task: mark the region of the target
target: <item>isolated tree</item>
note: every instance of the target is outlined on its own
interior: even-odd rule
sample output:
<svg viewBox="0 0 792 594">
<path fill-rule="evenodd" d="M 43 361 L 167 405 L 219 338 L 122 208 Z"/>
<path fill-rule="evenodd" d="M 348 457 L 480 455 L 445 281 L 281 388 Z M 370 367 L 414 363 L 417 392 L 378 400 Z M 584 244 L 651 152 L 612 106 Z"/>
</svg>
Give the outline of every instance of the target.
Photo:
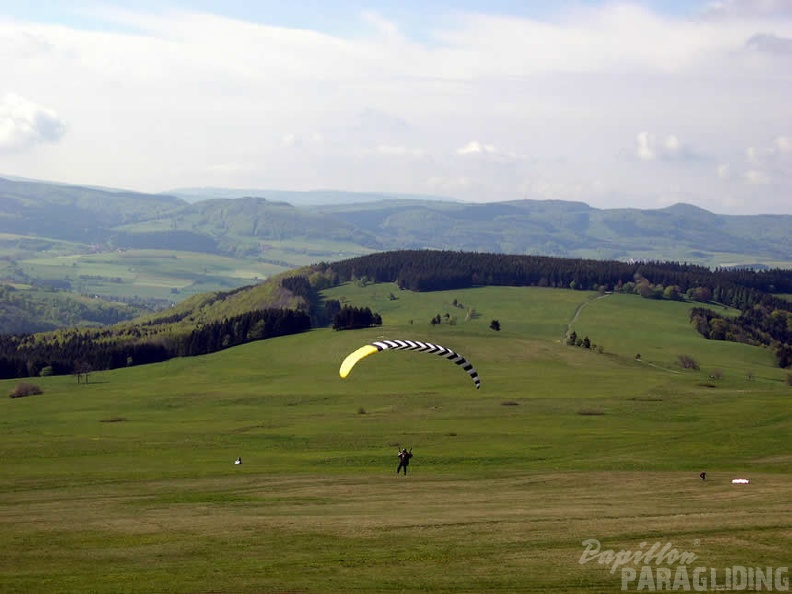
<svg viewBox="0 0 792 594">
<path fill-rule="evenodd" d="M 89 380 L 89 374 L 92 370 L 91 365 L 82 361 L 78 361 L 75 365 L 74 373 L 76 376 L 79 384 L 84 377 L 85 380 L 86 385 Z"/>
<path fill-rule="evenodd" d="M 682 354 L 678 356 L 678 361 L 680 365 L 684 369 L 688 369 L 699 370 L 700 367 L 698 362 L 690 356 Z"/>
<path fill-rule="evenodd" d="M 500 321 L 496 320 L 493 319 L 490 324 L 490 329 L 494 330 L 495 331 L 499 331 L 501 330 Z"/>
</svg>

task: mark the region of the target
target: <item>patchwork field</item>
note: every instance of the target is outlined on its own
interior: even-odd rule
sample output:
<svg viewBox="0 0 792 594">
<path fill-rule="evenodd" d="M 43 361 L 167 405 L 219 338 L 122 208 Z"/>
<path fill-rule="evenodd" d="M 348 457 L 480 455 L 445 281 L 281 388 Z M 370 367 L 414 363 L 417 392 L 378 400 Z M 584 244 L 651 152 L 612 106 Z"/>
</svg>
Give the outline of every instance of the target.
<svg viewBox="0 0 792 594">
<path fill-rule="evenodd" d="M 36 378 L 44 394 L 0 402 L 0 592 L 619 592 L 636 590 L 642 562 L 616 567 L 606 556 L 584 557 L 585 541 L 599 541 L 602 550 L 644 552 L 656 544 L 696 557 L 687 565 L 669 557 L 650 563 L 652 571 L 688 569 L 692 588 L 694 567 L 707 567 L 708 589 L 722 586 L 728 567 L 772 568 L 781 579 L 792 549 L 792 455 L 789 451 L 792 391 L 769 350 L 702 340 L 687 321 L 687 304 L 643 300 L 638 297 L 531 288 L 485 288 L 423 294 L 404 292 L 391 285 L 344 285 L 326 293 L 350 304 L 369 306 L 383 315 L 383 327 L 351 332 L 321 330 L 246 345 L 204 357 L 92 374 L 87 385 L 71 377 Z M 346 353 L 379 337 L 429 340 L 456 349 L 475 364 L 483 381 L 478 392 L 463 371 L 439 357 L 409 352 L 382 352 L 362 360 L 344 381 L 337 370 Z M 395 476 L 397 446 L 414 448 L 409 476 Z M 568 329 L 589 337 L 603 352 L 564 345 Z M 675 363 L 681 353 L 700 361 L 700 371 L 683 370 Z M 733 477 L 750 477 L 751 485 L 731 485 Z M 501 322 L 501 332 L 490 330 L 492 319 Z M 433 327 L 429 322 L 438 313 L 444 322 Z M 2 382 L 6 394 L 17 383 Z"/>
</svg>

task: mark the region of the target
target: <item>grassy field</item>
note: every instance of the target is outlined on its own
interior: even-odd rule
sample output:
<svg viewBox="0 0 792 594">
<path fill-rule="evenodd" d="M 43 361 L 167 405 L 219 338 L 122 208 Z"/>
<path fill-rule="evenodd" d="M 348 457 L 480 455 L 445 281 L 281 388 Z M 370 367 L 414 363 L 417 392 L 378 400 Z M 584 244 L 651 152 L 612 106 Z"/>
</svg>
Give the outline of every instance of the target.
<svg viewBox="0 0 792 594">
<path fill-rule="evenodd" d="M 30 278 L 50 280 L 69 280 L 75 292 L 111 296 L 168 299 L 180 300 L 186 296 L 198 293 L 233 288 L 258 281 L 283 271 L 289 267 L 252 260 L 235 259 L 206 254 L 157 250 L 129 250 L 122 252 L 112 252 L 92 254 L 29 258 L 21 262 L 22 269 Z"/>
<path fill-rule="evenodd" d="M 252 284 L 284 271 L 322 261 L 337 260 L 362 255 L 371 251 L 349 242 L 323 240 L 303 241 L 289 240 L 247 241 L 260 253 L 255 257 L 234 257 L 174 250 L 134 249 L 96 251 L 94 246 L 0 233 L 0 279 L 9 279 L 18 282 L 36 282 L 69 281 L 73 292 L 106 297 L 169 300 L 179 301 L 193 294 L 230 289 Z"/>
<path fill-rule="evenodd" d="M 768 350 L 701 340 L 687 321 L 686 305 L 630 297 L 536 288 L 489 288 L 422 294 L 403 292 L 390 285 L 345 285 L 327 294 L 381 312 L 384 326 L 350 333 L 322 330 L 252 344 L 207 356 L 90 375 L 87 386 L 68 376 L 36 379 L 45 394 L 21 399 L 0 398 L 0 592 L 619 592 L 622 573 L 594 560 L 581 564 L 584 539 L 598 539 L 604 549 L 635 551 L 659 542 L 698 556 L 692 567 L 723 568 L 788 566 L 792 547 L 792 455 L 788 449 L 792 418 L 792 391 Z M 378 337 L 427 339 L 456 349 L 476 365 L 483 381 L 480 392 L 460 369 L 438 357 L 408 352 L 379 353 L 361 361 L 345 381 L 338 377 L 338 364 L 349 351 Z M 572 320 L 572 329 L 603 346 L 602 353 L 562 344 Z M 395 476 L 397 446 L 415 448 L 409 476 Z M 681 352 L 701 360 L 701 371 L 682 371 L 674 362 Z M 737 476 L 751 478 L 751 485 L 731 485 Z M 445 320 L 437 327 L 428 322 L 437 313 Z M 502 324 L 500 333 L 488 328 L 494 318 Z M 724 370 L 720 380 L 710 378 L 713 368 Z"/>
</svg>

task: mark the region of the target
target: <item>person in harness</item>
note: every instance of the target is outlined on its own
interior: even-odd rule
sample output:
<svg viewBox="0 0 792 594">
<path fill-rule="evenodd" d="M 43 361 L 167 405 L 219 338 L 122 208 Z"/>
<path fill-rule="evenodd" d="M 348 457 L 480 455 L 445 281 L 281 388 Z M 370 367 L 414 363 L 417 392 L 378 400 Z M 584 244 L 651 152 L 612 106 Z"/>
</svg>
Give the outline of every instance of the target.
<svg viewBox="0 0 792 594">
<path fill-rule="evenodd" d="M 404 469 L 404 475 L 406 476 L 409 463 L 413 455 L 412 452 L 412 447 L 409 452 L 405 448 L 398 452 L 399 464 L 397 468 L 397 473 L 398 475 L 402 468 Z"/>
</svg>

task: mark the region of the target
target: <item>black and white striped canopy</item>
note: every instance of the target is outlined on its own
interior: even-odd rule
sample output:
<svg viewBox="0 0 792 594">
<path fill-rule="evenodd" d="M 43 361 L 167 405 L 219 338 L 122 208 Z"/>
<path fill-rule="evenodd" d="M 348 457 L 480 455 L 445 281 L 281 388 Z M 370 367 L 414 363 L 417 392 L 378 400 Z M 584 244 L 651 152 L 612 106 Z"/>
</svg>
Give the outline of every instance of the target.
<svg viewBox="0 0 792 594">
<path fill-rule="evenodd" d="M 408 350 L 437 355 L 445 358 L 459 366 L 469 375 L 474 382 L 476 389 L 480 389 L 480 379 L 477 371 L 465 358 L 453 350 L 443 346 L 423 341 L 394 339 L 377 341 L 358 349 L 346 357 L 340 368 L 340 374 L 342 378 L 346 377 L 357 362 L 368 355 L 387 350 Z"/>
</svg>

